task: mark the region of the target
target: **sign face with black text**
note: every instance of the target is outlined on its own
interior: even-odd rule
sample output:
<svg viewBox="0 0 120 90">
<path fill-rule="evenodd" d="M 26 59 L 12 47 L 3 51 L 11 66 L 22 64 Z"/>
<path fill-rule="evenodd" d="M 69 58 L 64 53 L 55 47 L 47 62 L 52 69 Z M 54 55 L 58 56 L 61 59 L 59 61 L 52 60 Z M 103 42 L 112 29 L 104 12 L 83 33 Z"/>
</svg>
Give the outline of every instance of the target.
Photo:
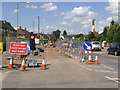
<svg viewBox="0 0 120 90">
<path fill-rule="evenodd" d="M 27 53 L 27 43 L 21 43 L 11 42 L 10 45 L 10 54 L 15 54 L 26 55 Z"/>
</svg>

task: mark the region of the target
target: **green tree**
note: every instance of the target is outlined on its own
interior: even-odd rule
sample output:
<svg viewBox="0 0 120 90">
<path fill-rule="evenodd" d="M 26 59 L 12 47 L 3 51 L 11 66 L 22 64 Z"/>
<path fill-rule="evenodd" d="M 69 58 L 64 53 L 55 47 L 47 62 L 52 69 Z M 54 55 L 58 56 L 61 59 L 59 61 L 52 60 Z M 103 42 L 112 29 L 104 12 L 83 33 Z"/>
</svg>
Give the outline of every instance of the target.
<svg viewBox="0 0 120 90">
<path fill-rule="evenodd" d="M 95 34 L 92 32 L 91 32 L 88 38 L 90 42 L 92 39 L 95 39 Z"/>
<path fill-rule="evenodd" d="M 104 42 L 102 41 L 106 40 L 107 34 L 107 27 L 105 27 L 103 33 L 102 34 L 102 38 L 101 36 L 100 42 Z"/>
<path fill-rule="evenodd" d="M 57 31 L 53 31 L 53 35 L 54 35 L 56 39 L 58 39 L 60 35 L 61 31 L 59 30 L 55 30 Z"/>
<path fill-rule="evenodd" d="M 83 34 L 81 33 L 76 35 L 75 34 L 75 38 L 79 38 L 83 37 Z"/>
<path fill-rule="evenodd" d="M 67 33 L 65 29 L 63 32 L 63 36 L 67 35 Z"/>
</svg>

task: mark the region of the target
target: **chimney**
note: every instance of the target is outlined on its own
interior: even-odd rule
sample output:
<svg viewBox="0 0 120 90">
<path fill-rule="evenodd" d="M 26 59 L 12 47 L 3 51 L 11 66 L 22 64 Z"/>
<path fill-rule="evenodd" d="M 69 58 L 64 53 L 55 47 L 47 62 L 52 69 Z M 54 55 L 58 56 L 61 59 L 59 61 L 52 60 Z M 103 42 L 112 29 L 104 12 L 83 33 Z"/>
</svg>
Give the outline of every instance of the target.
<svg viewBox="0 0 120 90">
<path fill-rule="evenodd" d="M 24 30 L 27 30 L 25 26 Z"/>
<path fill-rule="evenodd" d="M 6 20 L 4 20 L 4 23 L 6 23 Z"/>
<path fill-rule="evenodd" d="M 22 29 L 20 25 L 19 27 L 20 31 Z"/>
</svg>

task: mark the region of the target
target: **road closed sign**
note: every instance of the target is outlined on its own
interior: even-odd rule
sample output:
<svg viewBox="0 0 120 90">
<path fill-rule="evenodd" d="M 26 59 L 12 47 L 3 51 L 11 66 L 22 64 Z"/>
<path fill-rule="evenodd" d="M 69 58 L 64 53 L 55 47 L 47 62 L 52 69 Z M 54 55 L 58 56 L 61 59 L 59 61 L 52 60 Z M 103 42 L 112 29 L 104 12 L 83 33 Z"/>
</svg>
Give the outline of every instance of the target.
<svg viewBox="0 0 120 90">
<path fill-rule="evenodd" d="M 15 54 L 26 55 L 27 53 L 27 43 L 19 43 L 11 42 L 10 45 L 10 54 Z"/>
</svg>

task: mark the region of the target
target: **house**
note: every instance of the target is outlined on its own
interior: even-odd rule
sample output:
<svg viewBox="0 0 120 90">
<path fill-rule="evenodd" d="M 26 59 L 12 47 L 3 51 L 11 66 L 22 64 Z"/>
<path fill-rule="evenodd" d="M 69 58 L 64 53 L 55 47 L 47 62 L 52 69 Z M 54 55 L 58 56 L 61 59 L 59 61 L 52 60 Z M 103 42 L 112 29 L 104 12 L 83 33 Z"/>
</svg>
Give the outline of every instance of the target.
<svg viewBox="0 0 120 90">
<path fill-rule="evenodd" d="M 4 37 L 11 36 L 16 36 L 17 35 L 17 31 L 11 26 L 9 22 L 7 22 L 4 20 L 5 21 L 0 21 L 0 36 Z"/>
<path fill-rule="evenodd" d="M 23 39 L 28 38 L 29 38 L 31 33 L 29 32 L 28 32 L 26 28 L 22 29 L 21 27 L 21 25 L 17 31 L 17 37 L 20 38 L 25 38 Z"/>
</svg>

